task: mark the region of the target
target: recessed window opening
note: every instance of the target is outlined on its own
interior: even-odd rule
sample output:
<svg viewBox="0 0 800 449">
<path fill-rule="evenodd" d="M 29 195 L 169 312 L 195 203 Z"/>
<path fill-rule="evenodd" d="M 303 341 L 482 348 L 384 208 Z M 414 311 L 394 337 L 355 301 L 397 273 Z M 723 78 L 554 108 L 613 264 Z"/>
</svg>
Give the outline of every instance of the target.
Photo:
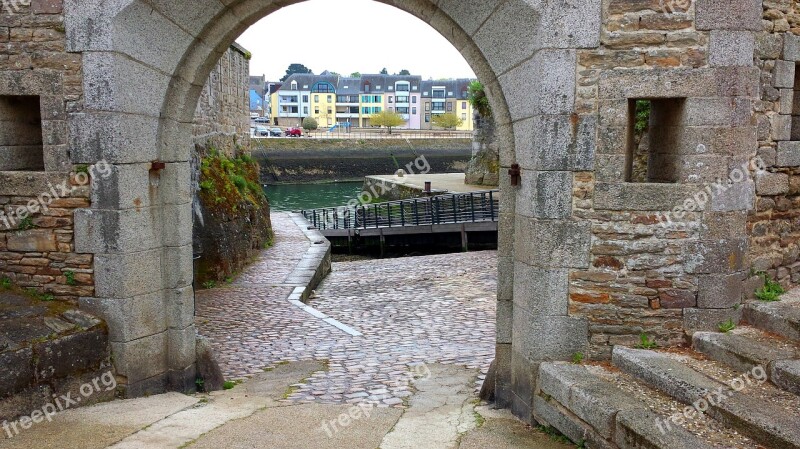
<svg viewBox="0 0 800 449">
<path fill-rule="evenodd" d="M 0 139 L 0 171 L 44 171 L 43 137 L 40 100 L 40 96 L 0 96 Z"/>
<path fill-rule="evenodd" d="M 655 99 L 640 99 L 629 99 L 628 110 L 628 128 L 625 178 L 627 182 L 638 183 L 677 183 L 684 177 L 681 154 L 681 147 L 685 132 L 683 121 L 685 98 Z"/>
</svg>

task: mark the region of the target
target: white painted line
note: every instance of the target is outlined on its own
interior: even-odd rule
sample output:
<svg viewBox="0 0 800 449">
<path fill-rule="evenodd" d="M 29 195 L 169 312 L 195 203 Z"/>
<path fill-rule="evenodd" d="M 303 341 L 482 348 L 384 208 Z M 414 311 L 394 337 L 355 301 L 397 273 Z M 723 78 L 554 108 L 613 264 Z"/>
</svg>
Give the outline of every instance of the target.
<svg viewBox="0 0 800 449">
<path fill-rule="evenodd" d="M 290 298 L 289 302 L 293 305 L 318 319 L 322 320 L 342 331 L 352 336 L 363 336 L 363 334 L 352 328 L 342 323 L 335 319 L 331 318 L 314 308 L 305 304 L 298 300 Z"/>
<path fill-rule="evenodd" d="M 350 327 L 345 325 L 338 321 L 332 318 L 325 318 L 324 321 L 345 332 L 352 336 L 362 336 L 363 334 Z"/>
</svg>

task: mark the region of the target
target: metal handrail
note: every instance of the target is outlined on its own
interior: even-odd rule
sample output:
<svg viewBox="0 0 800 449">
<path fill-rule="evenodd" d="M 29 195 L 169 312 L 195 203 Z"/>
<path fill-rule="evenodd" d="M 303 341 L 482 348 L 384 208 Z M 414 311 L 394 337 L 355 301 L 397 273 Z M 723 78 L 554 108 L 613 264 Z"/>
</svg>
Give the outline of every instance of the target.
<svg viewBox="0 0 800 449">
<path fill-rule="evenodd" d="M 338 229 L 370 229 L 462 223 L 489 222 L 497 221 L 499 217 L 499 203 L 498 190 L 448 194 L 365 205 L 361 204 L 300 211 L 314 227 L 321 230 Z"/>
</svg>

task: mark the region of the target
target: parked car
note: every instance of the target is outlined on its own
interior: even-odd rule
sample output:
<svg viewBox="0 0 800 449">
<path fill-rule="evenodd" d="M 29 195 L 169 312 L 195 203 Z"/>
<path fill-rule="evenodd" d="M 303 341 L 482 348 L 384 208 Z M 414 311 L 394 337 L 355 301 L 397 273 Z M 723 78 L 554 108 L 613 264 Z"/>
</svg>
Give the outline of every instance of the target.
<svg viewBox="0 0 800 449">
<path fill-rule="evenodd" d="M 256 124 L 257 123 L 265 123 L 269 124 L 270 123 L 270 119 L 267 117 L 259 117 L 254 120 Z"/>
<path fill-rule="evenodd" d="M 269 135 L 275 137 L 282 137 L 283 135 L 283 131 L 279 128 L 275 127 L 270 129 Z"/>
<path fill-rule="evenodd" d="M 288 137 L 302 137 L 304 131 L 300 128 L 290 128 L 286 130 L 285 135 Z"/>
<path fill-rule="evenodd" d="M 261 126 L 256 126 L 255 130 L 255 134 L 256 136 L 265 137 L 270 135 L 270 131 L 267 127 Z"/>
</svg>

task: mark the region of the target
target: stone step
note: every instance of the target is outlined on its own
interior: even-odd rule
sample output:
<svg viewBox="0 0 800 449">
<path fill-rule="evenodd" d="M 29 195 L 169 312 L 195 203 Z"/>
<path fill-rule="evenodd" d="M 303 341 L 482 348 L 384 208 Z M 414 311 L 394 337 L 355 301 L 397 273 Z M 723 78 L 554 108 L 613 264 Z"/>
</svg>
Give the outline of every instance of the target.
<svg viewBox="0 0 800 449">
<path fill-rule="evenodd" d="M 720 333 L 698 332 L 693 335 L 693 346 L 695 350 L 706 355 L 710 358 L 725 364 L 741 372 L 751 371 L 758 366 L 763 367 L 767 372 L 771 381 L 780 388 L 795 394 L 800 394 L 800 385 L 798 381 L 800 350 L 792 342 L 783 340 L 767 335 L 755 328 L 743 327 L 724 334 Z"/>
<path fill-rule="evenodd" d="M 748 304 L 744 307 L 743 316 L 746 322 L 755 327 L 765 331 L 779 335 L 792 340 L 800 342 L 800 302 L 790 297 L 781 301 L 768 303 L 762 302 L 753 302 Z"/>
<path fill-rule="evenodd" d="M 742 379 L 736 383 L 732 378 L 730 386 L 709 377 L 704 373 L 698 372 L 676 356 L 648 350 L 639 350 L 618 346 L 613 349 L 613 362 L 617 367 L 641 380 L 652 387 L 664 392 L 683 403 L 692 405 L 740 432 L 769 447 L 778 448 L 800 448 L 800 417 L 768 399 L 763 398 L 747 390 L 749 384 Z"/>
<path fill-rule="evenodd" d="M 658 393 L 639 383 L 629 390 L 638 392 L 638 396 L 622 389 L 619 383 L 604 378 L 615 375 L 600 367 L 594 366 L 588 367 L 565 363 L 543 363 L 539 370 L 539 387 L 533 399 L 534 418 L 542 424 L 556 429 L 581 447 L 604 448 L 712 448 L 714 443 L 677 425 L 669 428 L 663 424 L 667 416 L 659 416 L 651 410 L 651 403 L 643 402 L 642 397 L 655 401 L 668 402 L 652 409 L 670 410 L 681 406 Z M 718 426 L 710 435 L 723 437 L 716 442 L 730 441 L 725 437 L 742 438 L 729 429 L 720 431 Z M 738 441 L 742 447 L 757 447 L 751 440 Z"/>
</svg>

